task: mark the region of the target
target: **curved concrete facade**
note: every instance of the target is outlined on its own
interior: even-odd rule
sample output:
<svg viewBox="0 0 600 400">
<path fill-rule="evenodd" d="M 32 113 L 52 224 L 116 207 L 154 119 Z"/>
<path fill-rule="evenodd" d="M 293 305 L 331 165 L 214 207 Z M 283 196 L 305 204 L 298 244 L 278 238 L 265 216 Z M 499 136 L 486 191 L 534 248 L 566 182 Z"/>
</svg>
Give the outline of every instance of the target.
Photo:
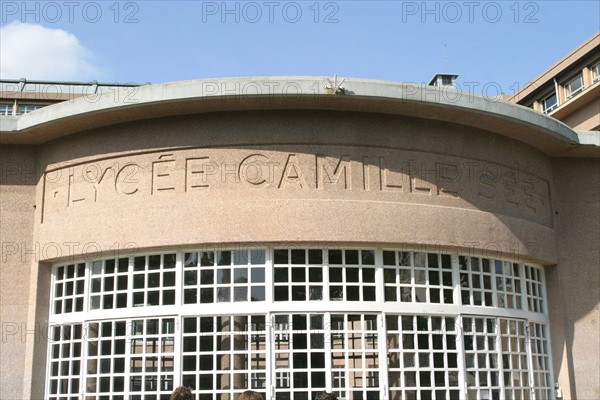
<svg viewBox="0 0 600 400">
<path fill-rule="evenodd" d="M 345 95 L 327 94 L 325 78 L 251 78 L 180 82 L 140 87 L 138 92 L 115 92 L 95 99 L 84 98 L 51 106 L 20 117 L 3 119 L 1 136 L 4 170 L 2 176 L 2 321 L 17 321 L 3 330 L 2 398 L 42 398 L 46 343 L 31 335 L 11 332 L 47 322 L 50 264 L 116 253 L 227 244 L 333 244 L 436 249 L 473 253 L 545 265 L 554 361 L 553 372 L 566 398 L 598 398 L 598 338 L 598 252 L 599 208 L 598 201 L 599 158 L 598 135 L 579 135 L 561 123 L 525 108 L 448 89 L 375 81 L 345 80 Z M 565 299 L 565 293 L 578 292 L 577 287 L 588 288 L 590 296 Z M 26 357 L 15 362 L 11 355 L 24 353 Z M 576 209 L 585 214 L 569 217 Z M 582 271 L 574 277 L 569 270 Z"/>
<path fill-rule="evenodd" d="M 262 242 L 313 241 L 422 244 L 467 247 L 473 242 L 509 253 L 515 249 L 523 256 L 529 251 L 524 245 L 533 236 L 537 241 L 536 258 L 550 264 L 556 261 L 550 191 L 551 167 L 536 150 L 527 147 L 515 153 L 515 141 L 456 125 L 396 116 L 299 110 L 223 113 L 170 118 L 99 129 L 48 145 L 39 157 L 50 166 L 38 195 L 40 242 L 97 242 L 103 251 L 111 248 L 116 234 L 122 241 L 135 243 L 142 248 L 203 243 Z M 150 231 L 169 232 L 168 238 L 146 234 Z M 500 160 L 494 160 L 497 153 L 507 154 Z M 77 152 L 94 150 L 94 156 Z"/>
</svg>

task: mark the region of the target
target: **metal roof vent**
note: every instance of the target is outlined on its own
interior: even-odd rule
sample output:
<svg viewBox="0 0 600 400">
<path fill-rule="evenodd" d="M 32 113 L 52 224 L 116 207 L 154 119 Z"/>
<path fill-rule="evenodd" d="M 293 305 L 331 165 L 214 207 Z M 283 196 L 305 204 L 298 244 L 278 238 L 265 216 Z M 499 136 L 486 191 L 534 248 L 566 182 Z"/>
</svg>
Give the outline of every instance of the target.
<svg viewBox="0 0 600 400">
<path fill-rule="evenodd" d="M 444 73 L 436 73 L 430 81 L 428 85 L 433 86 L 439 87 L 446 86 L 456 87 L 456 80 L 459 75 L 458 74 Z"/>
</svg>

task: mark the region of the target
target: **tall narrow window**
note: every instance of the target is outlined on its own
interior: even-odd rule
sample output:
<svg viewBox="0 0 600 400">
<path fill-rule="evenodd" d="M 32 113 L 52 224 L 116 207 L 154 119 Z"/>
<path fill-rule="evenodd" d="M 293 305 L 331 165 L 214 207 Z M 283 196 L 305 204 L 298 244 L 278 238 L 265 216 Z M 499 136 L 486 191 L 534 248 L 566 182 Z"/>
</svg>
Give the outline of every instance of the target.
<svg viewBox="0 0 600 400">
<path fill-rule="evenodd" d="M 592 83 L 594 83 L 600 81 L 600 62 L 598 62 L 590 68 L 592 77 Z"/>
</svg>

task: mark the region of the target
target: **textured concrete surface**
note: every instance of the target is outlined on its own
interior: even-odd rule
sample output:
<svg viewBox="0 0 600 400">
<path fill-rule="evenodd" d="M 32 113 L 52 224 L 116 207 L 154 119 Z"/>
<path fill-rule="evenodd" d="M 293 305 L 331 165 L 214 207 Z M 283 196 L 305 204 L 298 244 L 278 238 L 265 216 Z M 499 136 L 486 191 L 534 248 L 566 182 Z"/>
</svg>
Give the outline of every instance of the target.
<svg viewBox="0 0 600 400">
<path fill-rule="evenodd" d="M 0 346 L 0 399 L 22 399 L 23 381 L 24 372 L 27 368 L 26 357 L 27 340 L 36 340 L 36 334 L 32 325 L 28 323 L 30 310 L 35 309 L 35 298 L 30 297 L 30 283 L 36 268 L 34 238 L 34 213 L 36 185 L 39 179 L 39 171 L 36 164 L 36 148 L 28 146 L 0 146 L 0 239 L 1 250 L 0 271 L 0 318 L 2 322 Z"/>
<path fill-rule="evenodd" d="M 283 112 L 246 112 L 233 119 L 230 113 L 160 120 L 140 126 L 133 124 L 88 133 L 44 146 L 39 159 L 49 167 L 38 191 L 39 241 L 59 243 L 63 255 L 70 251 L 62 243 L 92 243 L 87 247 L 109 252 L 117 237 L 122 246 L 131 242 L 142 248 L 182 244 L 254 241 L 259 242 L 320 241 L 445 244 L 465 248 L 469 242 L 500 249 L 508 255 L 517 247 L 526 255 L 525 243 L 536 237 L 536 259 L 547 264 L 556 262 L 549 182 L 551 170 L 548 162 L 537 150 L 518 146 L 516 141 L 456 125 L 383 115 L 291 111 Z M 44 260 L 61 258 L 49 248 Z M 147 232 L 171 232 L 167 237 Z M 497 153 L 504 154 L 500 160 L 493 160 Z"/>
<path fill-rule="evenodd" d="M 553 163 L 556 187 L 563 189 L 557 192 L 556 218 L 559 256 L 558 267 L 554 268 L 552 280 L 547 283 L 551 307 L 550 312 L 555 373 L 566 399 L 593 399 L 600 398 L 599 378 L 600 374 L 600 276 L 600 201 L 600 159 L 556 159 Z"/>
</svg>

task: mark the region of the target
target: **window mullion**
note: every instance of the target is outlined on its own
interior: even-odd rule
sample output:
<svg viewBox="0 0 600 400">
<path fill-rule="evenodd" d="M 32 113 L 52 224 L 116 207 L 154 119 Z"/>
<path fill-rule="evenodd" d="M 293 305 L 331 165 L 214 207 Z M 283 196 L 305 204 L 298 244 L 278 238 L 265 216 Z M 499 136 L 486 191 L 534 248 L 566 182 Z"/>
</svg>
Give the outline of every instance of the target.
<svg viewBox="0 0 600 400">
<path fill-rule="evenodd" d="M 456 255 L 452 257 L 451 263 L 452 267 L 452 277 L 454 285 L 453 296 L 453 304 L 461 306 L 461 291 L 462 289 L 460 279 L 460 273 L 459 256 L 457 252 Z"/>
<path fill-rule="evenodd" d="M 378 331 L 379 359 L 386 362 L 379 362 L 379 382 L 381 397 L 382 400 L 387 400 L 388 398 L 389 387 L 388 372 L 388 359 L 387 336 L 386 332 L 387 328 L 385 321 L 385 313 L 378 313 L 377 318 Z M 383 264 L 376 264 L 379 265 Z"/>
<path fill-rule="evenodd" d="M 270 246 L 265 249 L 265 302 L 268 304 L 272 304 L 274 301 L 274 247 Z"/>
<path fill-rule="evenodd" d="M 183 342 L 183 317 L 180 315 L 176 315 L 174 318 L 175 324 L 173 338 L 174 338 L 173 357 L 173 387 L 177 387 L 182 385 L 181 379 L 182 375 L 182 369 L 181 367 L 183 354 L 183 350 L 182 346 Z"/>
<path fill-rule="evenodd" d="M 534 367 L 532 352 L 531 346 L 536 344 L 532 340 L 531 325 L 529 321 L 525 321 L 526 327 L 526 343 L 527 367 L 529 372 L 528 375 L 528 379 L 529 389 L 531 393 L 531 399 L 536 400 L 536 393 L 534 389 L 535 387 L 535 377 L 536 371 Z"/>
<path fill-rule="evenodd" d="M 326 372 L 325 377 L 326 381 L 325 383 L 326 389 L 329 393 L 333 390 L 332 367 L 333 360 L 332 357 L 332 340 L 331 313 L 329 312 L 324 313 L 325 340 L 325 368 Z"/>
<path fill-rule="evenodd" d="M 468 391 L 466 375 L 466 363 L 465 354 L 466 354 L 464 345 L 465 341 L 465 332 L 463 319 L 463 315 L 457 315 L 455 320 L 455 324 L 457 324 L 460 330 L 460 343 L 457 342 L 457 346 L 460 344 L 461 348 L 457 348 L 459 355 L 457 358 L 457 364 L 459 375 L 459 382 L 464 383 L 459 387 L 460 393 L 460 399 L 467 399 L 467 391 Z M 458 260 L 458 256 L 456 259 Z"/>
<path fill-rule="evenodd" d="M 501 388 L 500 396 L 500 400 L 506 400 L 506 384 L 504 378 L 504 372 L 505 368 L 503 354 L 503 339 L 502 320 L 500 317 L 496 317 L 495 319 L 498 330 L 497 334 L 498 336 L 498 343 L 497 350 L 498 358 L 499 380 L 499 384 Z M 505 320 L 506 324 L 509 324 L 508 320 Z"/>
<path fill-rule="evenodd" d="M 520 299 L 521 306 L 520 309 L 526 312 L 530 312 L 529 307 L 527 292 L 527 287 L 528 283 L 526 278 L 524 264 L 518 262 L 517 266 L 518 276 L 514 278 L 519 278 L 519 290 L 516 294 Z M 520 307 L 516 307 L 517 309 Z"/>
<path fill-rule="evenodd" d="M 269 312 L 265 312 L 265 363 L 265 371 L 266 377 L 265 388 L 267 395 L 272 397 L 274 392 L 274 381 L 275 367 L 273 345 L 274 334 L 273 329 L 274 320 L 272 314 Z M 267 249 L 265 261 L 268 265 L 271 252 L 270 249 Z M 267 273 L 265 273 L 265 278 L 266 282 L 269 282 L 266 277 Z"/>
</svg>

